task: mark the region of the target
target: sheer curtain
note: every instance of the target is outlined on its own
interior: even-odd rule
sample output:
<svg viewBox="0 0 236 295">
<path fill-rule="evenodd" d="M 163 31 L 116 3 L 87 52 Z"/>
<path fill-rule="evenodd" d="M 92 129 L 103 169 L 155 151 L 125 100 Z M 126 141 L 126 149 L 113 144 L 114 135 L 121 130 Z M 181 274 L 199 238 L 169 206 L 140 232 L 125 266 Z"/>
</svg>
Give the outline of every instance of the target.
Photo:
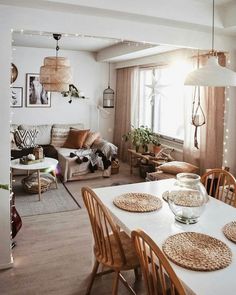
<svg viewBox="0 0 236 295">
<path fill-rule="evenodd" d="M 115 145 L 118 146 L 118 150 L 119 158 L 123 161 L 127 161 L 128 155 L 127 151 L 129 147 L 129 143 L 122 140 L 122 136 L 131 130 L 131 125 L 137 128 L 139 119 L 138 118 L 138 111 L 139 89 L 139 67 L 131 67 L 127 68 L 117 69 L 116 93 L 115 114 L 114 136 L 113 140 Z"/>
<path fill-rule="evenodd" d="M 223 152 L 223 143 L 224 127 L 223 123 L 224 119 L 225 87 L 205 87 L 202 92 L 201 97 L 201 104 L 206 117 L 206 124 L 198 128 L 198 135 L 199 149 L 194 148 L 194 134 L 195 128 L 191 123 L 192 101 L 188 96 L 185 100 L 185 127 L 184 150 L 184 161 L 197 165 L 200 169 L 200 174 L 204 173 L 206 169 L 215 168 L 222 168 Z M 219 62 L 224 67 L 226 63 L 226 58 L 224 54 L 218 54 Z M 207 60 L 207 56 L 200 56 L 200 65 L 204 65 Z"/>
</svg>

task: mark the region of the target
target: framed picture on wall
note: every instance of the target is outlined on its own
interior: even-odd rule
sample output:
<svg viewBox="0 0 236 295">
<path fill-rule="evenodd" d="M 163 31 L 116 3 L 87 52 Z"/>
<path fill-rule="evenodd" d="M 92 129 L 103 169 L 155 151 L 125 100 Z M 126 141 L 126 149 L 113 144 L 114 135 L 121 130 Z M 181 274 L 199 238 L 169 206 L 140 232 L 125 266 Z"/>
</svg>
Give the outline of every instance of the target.
<svg viewBox="0 0 236 295">
<path fill-rule="evenodd" d="M 10 106 L 15 108 L 19 108 L 23 107 L 23 88 L 21 87 L 11 87 L 11 95 Z"/>
<path fill-rule="evenodd" d="M 26 107 L 37 107 L 35 108 L 41 107 L 39 108 L 46 107 L 51 107 L 51 93 L 46 91 L 40 82 L 39 78 L 39 74 L 33 74 L 29 73 L 27 74 L 26 75 Z"/>
</svg>

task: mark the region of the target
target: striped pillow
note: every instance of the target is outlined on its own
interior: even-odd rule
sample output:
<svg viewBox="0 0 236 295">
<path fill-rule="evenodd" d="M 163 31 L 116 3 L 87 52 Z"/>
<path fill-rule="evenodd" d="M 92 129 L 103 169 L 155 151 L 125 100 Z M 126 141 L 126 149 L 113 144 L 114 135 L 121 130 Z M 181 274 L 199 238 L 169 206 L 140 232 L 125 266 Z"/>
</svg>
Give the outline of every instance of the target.
<svg viewBox="0 0 236 295">
<path fill-rule="evenodd" d="M 33 147 L 35 146 L 35 142 L 38 132 L 38 130 L 34 129 L 29 129 L 25 130 L 16 130 L 14 136 L 15 136 L 15 140 L 16 144 L 19 148 L 26 148 Z"/>
</svg>

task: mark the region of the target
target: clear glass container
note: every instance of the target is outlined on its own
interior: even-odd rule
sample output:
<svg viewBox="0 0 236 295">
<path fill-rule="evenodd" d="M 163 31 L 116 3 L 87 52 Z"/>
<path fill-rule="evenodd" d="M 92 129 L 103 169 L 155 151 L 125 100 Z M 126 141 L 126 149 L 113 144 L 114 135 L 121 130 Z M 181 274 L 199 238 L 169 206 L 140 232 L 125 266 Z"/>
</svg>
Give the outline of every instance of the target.
<svg viewBox="0 0 236 295">
<path fill-rule="evenodd" d="M 167 199 L 169 206 L 171 210 L 174 214 L 176 220 L 182 223 L 189 224 L 197 223 L 203 211 L 206 203 L 208 199 L 208 196 L 205 188 L 203 184 L 201 183 L 199 175 L 191 173 L 180 173 L 176 175 L 177 180 L 172 187 L 166 194 Z"/>
</svg>

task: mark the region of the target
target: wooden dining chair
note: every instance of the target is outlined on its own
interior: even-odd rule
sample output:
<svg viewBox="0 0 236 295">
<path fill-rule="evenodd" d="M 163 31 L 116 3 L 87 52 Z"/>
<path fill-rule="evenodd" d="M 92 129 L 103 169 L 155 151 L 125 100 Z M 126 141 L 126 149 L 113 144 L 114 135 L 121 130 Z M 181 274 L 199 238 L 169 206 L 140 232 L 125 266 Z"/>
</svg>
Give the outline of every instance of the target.
<svg viewBox="0 0 236 295">
<path fill-rule="evenodd" d="M 214 169 L 212 169 L 207 172 L 201 177 L 201 181 L 204 185 L 207 191 L 208 195 L 209 195 L 230 205 L 236 207 L 236 180 L 233 175 L 229 172 L 225 170 L 218 168 Z"/>
<path fill-rule="evenodd" d="M 164 254 L 151 238 L 147 234 L 141 230 L 136 230 L 132 232 L 132 239 L 134 243 L 136 251 L 140 260 L 140 264 L 146 287 L 147 293 L 149 295 L 187 295 L 183 286 L 171 266 Z"/>
<path fill-rule="evenodd" d="M 112 290 L 112 295 L 118 294 L 118 290 L 119 278 L 132 294 L 136 294 L 129 284 L 127 282 L 121 273 L 124 270 L 134 270 L 136 280 L 138 277 L 138 273 L 139 261 L 130 237 L 125 232 L 118 229 L 107 210 L 95 193 L 89 187 L 83 187 L 82 192 L 83 200 L 88 212 L 93 233 L 94 241 L 94 249 L 95 261 L 90 280 L 86 294 L 90 294 L 94 280 L 97 275 L 102 275 L 114 271 L 115 273 Z M 108 268 L 108 271 L 97 273 L 100 264 Z"/>
</svg>

